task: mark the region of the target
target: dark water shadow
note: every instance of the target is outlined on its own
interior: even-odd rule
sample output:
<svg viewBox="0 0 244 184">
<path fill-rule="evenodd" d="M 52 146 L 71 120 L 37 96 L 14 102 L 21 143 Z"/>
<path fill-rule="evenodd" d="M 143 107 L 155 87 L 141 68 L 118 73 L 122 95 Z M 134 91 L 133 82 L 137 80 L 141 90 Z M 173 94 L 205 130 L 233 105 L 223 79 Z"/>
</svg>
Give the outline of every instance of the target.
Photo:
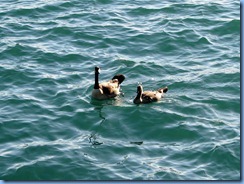
<svg viewBox="0 0 244 184">
<path fill-rule="evenodd" d="M 94 111 L 96 111 L 98 115 L 100 120 L 96 123 L 98 124 L 95 128 L 91 133 L 89 136 L 89 143 L 93 146 L 97 146 L 103 144 L 103 142 L 98 141 L 98 132 L 99 130 L 106 120 L 106 118 L 104 114 L 103 113 L 103 108 L 107 106 L 113 106 L 115 103 L 117 99 L 116 98 L 114 99 L 103 100 L 99 100 L 91 98 L 90 100 L 90 104 L 94 106 Z"/>
<path fill-rule="evenodd" d="M 126 99 L 124 94 L 122 92 L 120 95 L 114 98 L 105 100 L 98 100 L 93 98 L 89 98 L 90 104 L 94 107 L 94 111 L 96 111 L 99 117 L 99 119 L 96 123 L 96 127 L 95 125 L 92 131 L 91 129 L 91 133 L 89 136 L 89 143 L 93 146 L 97 146 L 103 144 L 103 142 L 98 141 L 99 137 L 99 132 L 101 128 L 106 121 L 107 119 L 106 114 L 103 113 L 103 109 L 107 106 L 111 106 L 130 107 L 135 105 L 133 103 L 131 104 L 132 99 Z M 127 142 L 131 145 L 142 145 L 143 143 L 144 142 L 140 140 L 140 141 L 135 140 L 133 141 L 132 141 Z"/>
</svg>

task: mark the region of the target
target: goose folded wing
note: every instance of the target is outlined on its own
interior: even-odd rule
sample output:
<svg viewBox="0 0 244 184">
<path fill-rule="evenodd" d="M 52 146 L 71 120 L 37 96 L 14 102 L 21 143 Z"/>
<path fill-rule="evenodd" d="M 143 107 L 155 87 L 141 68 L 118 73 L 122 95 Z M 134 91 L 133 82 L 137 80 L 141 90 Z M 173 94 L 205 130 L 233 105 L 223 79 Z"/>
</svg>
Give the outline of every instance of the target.
<svg viewBox="0 0 244 184">
<path fill-rule="evenodd" d="M 152 102 L 157 100 L 156 93 L 155 91 L 145 91 L 144 93 L 143 91 L 142 98 L 144 99 L 148 102 Z"/>
<path fill-rule="evenodd" d="M 115 90 L 118 88 L 118 84 L 109 82 L 105 82 L 101 84 L 100 85 L 101 90 L 102 89 L 104 94 L 107 95 L 111 95 L 115 94 Z"/>
</svg>

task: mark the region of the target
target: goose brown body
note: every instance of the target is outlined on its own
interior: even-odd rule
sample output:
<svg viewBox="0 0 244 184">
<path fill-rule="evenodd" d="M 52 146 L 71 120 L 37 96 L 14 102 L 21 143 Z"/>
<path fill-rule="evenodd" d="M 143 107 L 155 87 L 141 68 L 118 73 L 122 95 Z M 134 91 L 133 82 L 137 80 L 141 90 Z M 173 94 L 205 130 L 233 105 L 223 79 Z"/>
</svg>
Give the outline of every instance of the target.
<svg viewBox="0 0 244 184">
<path fill-rule="evenodd" d="M 158 101 L 164 96 L 164 92 L 165 94 L 168 90 L 168 87 L 161 88 L 155 91 L 143 91 L 143 89 L 142 85 L 138 85 L 137 90 L 137 95 L 134 99 L 133 102 L 136 104 L 145 103 L 149 103 L 153 102 Z"/>
<path fill-rule="evenodd" d="M 100 69 L 99 67 L 95 67 L 95 81 L 94 88 L 92 92 L 92 97 L 96 99 L 102 100 L 116 97 L 117 96 L 120 94 L 120 85 L 124 80 L 125 79 L 124 75 L 120 74 L 116 75 L 110 80 L 107 82 L 105 82 L 99 83 L 99 79 Z"/>
</svg>

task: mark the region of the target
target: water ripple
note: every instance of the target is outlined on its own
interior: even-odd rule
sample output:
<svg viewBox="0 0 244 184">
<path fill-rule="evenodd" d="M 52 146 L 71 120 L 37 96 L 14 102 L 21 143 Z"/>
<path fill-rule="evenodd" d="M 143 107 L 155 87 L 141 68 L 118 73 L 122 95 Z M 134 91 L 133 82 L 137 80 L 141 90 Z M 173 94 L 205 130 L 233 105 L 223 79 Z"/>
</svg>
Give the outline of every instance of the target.
<svg viewBox="0 0 244 184">
<path fill-rule="evenodd" d="M 0 151 L 1 161 L 0 178 L 6 180 L 160 180 L 240 180 L 240 33 L 239 2 L 186 0 L 180 3 L 176 1 L 169 2 L 141 0 L 119 2 L 112 0 L 95 0 L 91 1 L 67 0 L 11 1 L 0 3 L 1 36 L 0 45 L 0 70 L 1 74 L 0 105 L 1 114 L 0 118 L 1 142 Z M 117 72 L 127 76 L 121 87 L 124 94 L 112 100 L 100 101 L 92 99 L 90 95 L 94 84 L 94 66 L 101 66 L 100 81 L 110 80 Z M 137 82 L 141 82 L 145 90 L 154 90 L 168 85 L 169 90 L 161 101 L 150 104 L 135 105 L 132 100 L 136 95 Z"/>
</svg>

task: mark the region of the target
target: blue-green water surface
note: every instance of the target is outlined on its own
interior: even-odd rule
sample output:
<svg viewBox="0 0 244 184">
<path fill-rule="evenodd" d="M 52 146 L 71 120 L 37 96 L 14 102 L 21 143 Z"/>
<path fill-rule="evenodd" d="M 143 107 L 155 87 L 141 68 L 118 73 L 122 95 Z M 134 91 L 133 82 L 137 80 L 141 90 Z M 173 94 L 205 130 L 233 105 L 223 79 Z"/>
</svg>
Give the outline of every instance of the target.
<svg viewBox="0 0 244 184">
<path fill-rule="evenodd" d="M 146 0 L 123 1 L 107 0 L 4 0 L 0 3 L 0 155 L 0 180 L 240 180 L 240 2 L 223 0 L 211 1 L 189 0 L 178 1 Z M 94 66 L 101 66 L 100 81 L 110 80 L 116 73 L 123 73 L 127 79 L 121 84 L 124 95 L 112 100 L 98 101 L 90 98 L 94 82 Z M 169 90 L 161 101 L 152 104 L 134 105 L 133 100 L 138 82 L 141 82 L 146 91 L 168 86 Z"/>
</svg>

